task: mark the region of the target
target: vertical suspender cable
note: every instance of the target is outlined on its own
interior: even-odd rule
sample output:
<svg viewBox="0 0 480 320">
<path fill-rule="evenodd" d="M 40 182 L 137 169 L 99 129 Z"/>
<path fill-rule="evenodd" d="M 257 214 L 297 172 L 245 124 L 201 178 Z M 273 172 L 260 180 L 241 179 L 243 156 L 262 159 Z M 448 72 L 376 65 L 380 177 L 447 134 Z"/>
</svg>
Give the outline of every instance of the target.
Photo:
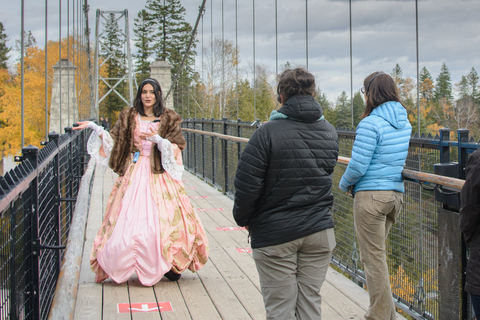
<svg viewBox="0 0 480 320">
<path fill-rule="evenodd" d="M 67 52 L 67 102 L 67 116 L 68 114 L 67 122 L 67 126 L 70 127 L 70 32 L 70 24 L 69 26 L 70 20 L 70 0 L 67 0 Z"/>
<path fill-rule="evenodd" d="M 25 146 L 24 135 L 24 0 L 21 0 L 21 147 L 23 150 L 24 144 Z"/>
<path fill-rule="evenodd" d="M 419 137 L 421 135 L 420 114 L 420 93 L 419 72 L 419 51 L 418 32 L 419 34 L 418 25 L 418 0 L 415 0 L 416 23 L 416 55 L 417 85 L 417 117 L 418 129 L 418 133 Z"/>
<path fill-rule="evenodd" d="M 222 90 L 220 106 L 221 108 L 221 118 L 225 117 L 225 45 L 224 40 L 225 42 L 224 35 L 224 0 L 222 0 Z"/>
<path fill-rule="evenodd" d="M 214 65 L 214 59 L 213 40 L 213 0 L 211 0 L 211 49 L 211 107 L 210 105 L 211 111 L 211 116 L 213 119 L 214 115 L 214 89 L 213 91 L 214 85 L 214 78 L 213 80 L 214 73 L 214 69 L 213 71 Z"/>
<path fill-rule="evenodd" d="M 203 91 L 202 100 L 202 119 L 203 117 L 203 111 L 205 107 L 205 90 L 206 90 L 204 74 L 204 12 L 206 11 L 202 11 L 202 16 L 201 21 L 202 27 L 201 40 L 202 46 L 201 51 L 202 55 L 201 62 L 201 77 L 203 85 L 203 88 L 202 93 Z M 196 116 L 196 111 L 195 113 L 195 118 Z"/>
<path fill-rule="evenodd" d="M 308 71 L 308 4 L 307 0 L 305 0 L 305 14 L 306 32 L 306 68 Z"/>
<path fill-rule="evenodd" d="M 254 96 L 254 120 L 256 120 L 256 72 L 255 53 L 255 0 L 253 0 L 253 76 Z"/>
<path fill-rule="evenodd" d="M 235 0 L 235 40 L 235 52 L 236 72 L 236 100 L 237 120 L 239 117 L 239 97 L 238 78 L 238 63 L 239 65 L 238 56 L 238 13 L 237 0 Z"/>
<path fill-rule="evenodd" d="M 278 75 L 278 29 L 277 10 L 277 0 L 275 0 L 275 41 L 276 45 L 275 49 L 276 55 L 276 75 Z"/>
<path fill-rule="evenodd" d="M 59 129 L 58 127 L 60 135 L 61 133 L 62 129 L 62 60 L 61 56 L 62 50 L 61 26 L 61 13 L 62 15 L 61 8 L 61 0 L 59 0 Z"/>
<path fill-rule="evenodd" d="M 351 126 L 353 130 L 354 124 L 354 117 L 353 98 L 353 76 L 352 63 L 353 65 L 352 59 L 353 55 L 352 46 L 352 5 L 351 0 L 349 0 L 349 15 L 350 35 L 350 77 L 351 97 Z"/>
<path fill-rule="evenodd" d="M 45 80 L 45 142 L 49 141 L 48 140 L 48 44 L 47 29 L 48 15 L 47 17 L 48 9 L 47 11 L 48 5 L 48 0 L 45 0 L 45 43 L 44 47 L 45 55 L 45 72 L 44 76 Z"/>
</svg>

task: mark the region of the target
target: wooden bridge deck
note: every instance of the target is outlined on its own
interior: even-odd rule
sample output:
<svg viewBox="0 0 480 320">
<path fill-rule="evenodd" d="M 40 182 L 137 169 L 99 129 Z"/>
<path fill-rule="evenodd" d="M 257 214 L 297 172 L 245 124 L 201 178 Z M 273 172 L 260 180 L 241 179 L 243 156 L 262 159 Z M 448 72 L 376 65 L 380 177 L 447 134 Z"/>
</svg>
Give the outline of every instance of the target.
<svg viewBox="0 0 480 320">
<path fill-rule="evenodd" d="M 233 201 L 189 172 L 184 173 L 183 179 L 192 204 L 197 211 L 203 223 L 209 238 L 210 250 L 210 260 L 198 273 L 184 272 L 179 282 L 171 282 L 164 278 L 153 287 L 143 287 L 134 275 L 126 284 L 117 284 L 111 280 L 98 285 L 94 280 L 94 274 L 89 267 L 89 256 L 93 240 L 101 221 L 110 190 L 116 177 L 110 170 L 104 176 L 96 174 L 93 187 L 87 229 L 87 236 L 84 249 L 75 313 L 75 319 L 204 319 L 265 319 L 265 314 L 258 276 L 247 239 L 247 231 L 230 228 L 236 226 L 231 213 Z M 362 319 L 368 305 L 368 293 L 340 274 L 330 268 L 322 290 L 323 301 L 322 306 L 323 319 Z M 159 312 L 157 303 L 162 307 Z"/>
</svg>

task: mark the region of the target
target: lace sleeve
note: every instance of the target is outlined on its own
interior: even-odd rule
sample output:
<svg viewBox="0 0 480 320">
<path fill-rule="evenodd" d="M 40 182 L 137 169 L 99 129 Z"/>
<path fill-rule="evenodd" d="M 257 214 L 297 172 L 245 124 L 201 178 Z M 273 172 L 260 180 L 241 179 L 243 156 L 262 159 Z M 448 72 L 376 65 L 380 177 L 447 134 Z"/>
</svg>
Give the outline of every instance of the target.
<svg viewBox="0 0 480 320">
<path fill-rule="evenodd" d="M 108 167 L 108 163 L 109 159 L 113 146 L 113 139 L 107 131 L 103 131 L 101 139 L 98 134 L 94 130 L 90 136 L 87 143 L 87 151 L 90 156 L 94 159 L 98 169 L 100 173 L 104 173 Z M 103 144 L 103 149 L 105 153 L 106 157 L 100 156 L 99 151 Z"/>
<path fill-rule="evenodd" d="M 175 158 L 174 152 L 174 148 L 171 142 L 164 138 L 162 142 L 159 147 L 158 143 L 157 145 L 162 155 L 162 165 L 166 172 L 170 174 L 172 178 L 180 182 L 182 178 L 182 174 L 184 170 L 184 166 L 178 163 Z"/>
</svg>

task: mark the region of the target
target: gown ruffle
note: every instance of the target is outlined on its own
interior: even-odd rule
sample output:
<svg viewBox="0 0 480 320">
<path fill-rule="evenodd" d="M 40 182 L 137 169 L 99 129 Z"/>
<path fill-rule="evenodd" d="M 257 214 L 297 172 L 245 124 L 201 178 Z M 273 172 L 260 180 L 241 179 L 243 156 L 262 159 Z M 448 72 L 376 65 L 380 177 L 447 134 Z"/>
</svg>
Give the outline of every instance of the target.
<svg viewBox="0 0 480 320">
<path fill-rule="evenodd" d="M 91 268 L 96 274 L 96 281 L 99 282 L 110 277 L 117 283 L 124 283 L 136 272 L 140 282 L 146 286 L 154 285 L 171 269 L 178 273 L 188 269 L 194 272 L 202 268 L 208 259 L 208 241 L 202 223 L 191 205 L 181 179 L 183 168 L 180 148 L 166 140 L 161 144 L 162 164 L 166 170 L 163 174 L 154 174 L 151 169 L 149 157 L 153 142 L 139 139 L 139 132 L 148 132 L 151 126 L 157 127 L 158 123 L 137 120 L 134 136 L 134 143 L 140 152 L 138 161 L 129 165 L 124 176 L 119 176 L 114 185 L 109 197 L 104 219 L 94 240 L 90 260 Z M 101 166 L 107 163 L 104 158 L 98 156 L 99 142 L 93 137 L 89 149 L 93 157 L 98 157 L 97 164 Z M 102 136 L 107 158 L 113 145 L 110 135 L 105 130 Z"/>
</svg>

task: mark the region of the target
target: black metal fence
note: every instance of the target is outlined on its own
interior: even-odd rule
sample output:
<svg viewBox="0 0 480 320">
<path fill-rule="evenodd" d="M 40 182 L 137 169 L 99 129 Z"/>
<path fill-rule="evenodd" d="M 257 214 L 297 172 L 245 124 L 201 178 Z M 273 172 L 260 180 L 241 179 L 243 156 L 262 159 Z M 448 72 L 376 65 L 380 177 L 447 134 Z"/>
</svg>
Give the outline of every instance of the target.
<svg viewBox="0 0 480 320">
<path fill-rule="evenodd" d="M 69 231 L 80 179 L 83 175 L 85 166 L 89 158 L 85 151 L 90 130 L 74 131 L 67 127 L 65 134 L 61 135 L 54 132 L 49 135 L 49 142 L 41 149 L 31 146 L 23 148 L 21 157 L 16 157 L 21 163 L 3 177 L 0 177 L 0 319 L 46 319 L 51 305 Z"/>
<path fill-rule="evenodd" d="M 438 185 L 430 185 L 421 179 L 405 182 L 404 206 L 398 219 L 392 228 L 387 243 L 388 260 L 391 276 L 392 291 L 396 299 L 396 305 L 414 318 L 423 319 L 450 319 L 451 315 L 467 319 L 470 313 L 466 296 L 462 289 L 463 268 L 465 264 L 465 249 L 461 244 L 461 235 L 457 224 L 453 225 L 458 217 L 458 192 L 451 192 Z M 233 182 L 239 157 L 246 144 L 246 138 L 242 141 L 211 136 L 190 131 L 184 131 L 188 146 L 183 153 L 185 167 L 229 196 L 235 193 Z M 437 136 L 415 136 L 411 138 L 406 168 L 415 171 L 440 174 L 463 179 L 468 154 L 480 147 L 478 143 L 468 138 L 468 130 L 458 130 L 458 141 L 450 141 L 451 131 L 443 128 Z M 365 285 L 363 267 L 360 260 L 353 222 L 353 200 L 336 187 L 346 167 L 339 164 L 334 173 L 334 189 L 335 201 L 333 207 L 337 245 L 332 261 L 335 265 L 360 285 Z M 249 138 L 257 128 L 256 123 L 247 123 L 239 121 L 193 119 L 184 121 L 183 128 L 217 133 L 236 137 Z M 341 156 L 350 157 L 355 135 L 354 130 L 338 129 Z M 443 287 L 439 279 L 439 271 L 442 277 L 454 277 L 459 280 L 451 287 Z M 448 257 L 442 256 L 453 249 L 457 258 L 447 265 L 443 263 Z M 449 162 L 452 157 L 457 157 L 456 162 Z M 445 243 L 450 243 L 448 249 Z"/>
</svg>

